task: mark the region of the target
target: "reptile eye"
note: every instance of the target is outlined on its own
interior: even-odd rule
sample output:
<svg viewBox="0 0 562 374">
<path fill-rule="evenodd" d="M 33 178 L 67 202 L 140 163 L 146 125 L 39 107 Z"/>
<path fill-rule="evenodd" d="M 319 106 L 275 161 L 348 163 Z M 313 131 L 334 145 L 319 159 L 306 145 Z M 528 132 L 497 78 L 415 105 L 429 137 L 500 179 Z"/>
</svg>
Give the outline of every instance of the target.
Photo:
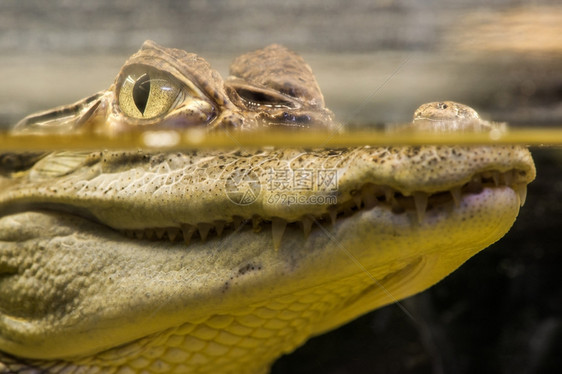
<svg viewBox="0 0 562 374">
<path fill-rule="evenodd" d="M 156 70 L 141 66 L 136 66 L 128 72 L 120 87 L 118 97 L 119 105 L 123 113 L 129 117 L 141 119 L 149 119 L 157 117 L 167 113 L 172 106 L 177 102 L 181 92 L 179 84 L 173 77 L 168 74 Z"/>
</svg>

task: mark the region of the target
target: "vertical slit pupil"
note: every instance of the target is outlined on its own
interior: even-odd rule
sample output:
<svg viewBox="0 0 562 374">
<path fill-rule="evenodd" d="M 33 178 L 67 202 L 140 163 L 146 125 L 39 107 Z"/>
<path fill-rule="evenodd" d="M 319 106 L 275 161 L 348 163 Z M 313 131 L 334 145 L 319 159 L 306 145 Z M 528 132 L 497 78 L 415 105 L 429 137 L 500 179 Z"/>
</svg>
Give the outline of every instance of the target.
<svg viewBox="0 0 562 374">
<path fill-rule="evenodd" d="M 149 96 L 150 90 L 150 79 L 149 75 L 145 73 L 135 82 L 132 93 L 134 102 L 139 111 L 144 115 L 144 111 L 145 111 Z"/>
</svg>

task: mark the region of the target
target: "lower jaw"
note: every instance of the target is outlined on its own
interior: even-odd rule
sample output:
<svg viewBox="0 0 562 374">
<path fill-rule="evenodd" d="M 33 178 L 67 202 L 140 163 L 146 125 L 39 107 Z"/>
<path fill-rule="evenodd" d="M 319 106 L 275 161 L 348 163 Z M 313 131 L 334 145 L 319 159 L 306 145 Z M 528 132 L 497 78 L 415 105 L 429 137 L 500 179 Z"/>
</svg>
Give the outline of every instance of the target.
<svg viewBox="0 0 562 374">
<path fill-rule="evenodd" d="M 139 241 L 139 246 L 133 246 L 115 231 L 79 218 L 74 219 L 67 214 L 65 220 L 48 220 L 49 215 L 21 216 L 11 230 L 0 229 L 2 240 L 45 238 L 57 236 L 75 237 L 87 233 L 103 235 L 103 247 L 91 248 L 101 254 L 106 251 L 135 260 L 129 272 L 139 278 L 128 283 L 143 286 L 142 291 L 136 285 L 127 292 L 142 302 L 145 294 L 144 288 L 161 285 L 151 279 L 172 274 L 174 279 L 178 277 L 193 280 L 199 275 L 206 277 L 211 273 L 218 275 L 211 283 L 207 283 L 203 294 L 221 294 L 221 307 L 212 311 L 219 314 L 238 309 L 241 305 L 262 304 L 296 293 L 305 293 L 310 289 L 336 284 L 351 278 L 362 279 L 362 285 L 356 296 L 349 294 L 344 305 L 340 305 L 325 321 L 318 322 L 312 333 L 318 333 L 337 326 L 364 313 L 421 291 L 434 284 L 454 270 L 469 258 L 504 235 L 512 225 L 519 208 L 517 193 L 507 187 L 482 190 L 480 194 L 464 196 L 458 208 L 446 204 L 428 210 L 423 222 L 419 223 L 414 212 L 395 214 L 389 209 L 376 207 L 337 221 L 333 228 L 327 225 L 314 229 L 306 241 L 294 227 L 277 252 L 270 250 L 272 243 L 269 233 L 240 232 L 222 241 L 226 246 L 221 247 L 217 242 L 195 243 L 187 249 L 182 243 L 154 242 Z M 137 316 L 129 320 L 148 318 L 159 330 L 183 323 L 191 318 L 196 319 L 209 312 L 205 306 L 199 311 L 191 307 L 189 317 L 184 310 L 160 307 L 161 316 L 153 316 L 153 304 L 139 305 Z M 181 287 L 167 290 L 166 302 L 170 305 L 184 305 L 190 301 L 181 297 Z M 156 332 L 145 323 L 146 331 L 138 331 L 135 339 Z M 249 263 L 260 264 L 259 271 L 243 273 Z M 86 260 L 82 252 L 75 251 L 77 268 Z M 179 263 L 203 264 L 190 270 L 178 267 Z M 227 293 L 223 293 L 225 282 L 234 276 Z M 68 336 L 59 338 L 68 345 Z M 219 262 L 217 256 L 224 256 Z"/>
<path fill-rule="evenodd" d="M 357 273 L 361 273 L 371 282 L 362 292 L 317 327 L 319 333 L 332 329 L 370 311 L 386 305 L 396 303 L 402 299 L 423 291 L 435 284 L 454 271 L 470 258 L 504 236 L 512 225 L 519 211 L 519 199 L 517 193 L 507 187 L 498 189 L 485 189 L 482 194 L 464 196 L 459 207 L 463 212 L 456 211 L 450 206 L 444 206 L 428 211 L 423 222 L 418 222 L 415 212 L 407 212 L 401 215 L 393 215 L 392 225 L 385 224 L 390 213 L 381 209 L 365 213 L 361 220 L 344 222 L 337 229 L 340 233 L 364 230 L 372 234 L 372 240 L 340 240 L 339 247 L 355 265 Z M 366 227 L 370 220 L 370 228 Z"/>
</svg>

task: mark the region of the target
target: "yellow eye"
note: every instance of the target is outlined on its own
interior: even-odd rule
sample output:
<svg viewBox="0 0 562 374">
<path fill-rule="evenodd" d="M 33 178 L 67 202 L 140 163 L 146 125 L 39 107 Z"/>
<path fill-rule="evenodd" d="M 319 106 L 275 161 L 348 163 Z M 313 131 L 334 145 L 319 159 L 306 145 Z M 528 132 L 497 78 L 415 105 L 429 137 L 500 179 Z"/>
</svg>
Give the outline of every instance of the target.
<svg viewBox="0 0 562 374">
<path fill-rule="evenodd" d="M 154 69 L 138 66 L 127 74 L 119 90 L 119 105 L 123 113 L 130 117 L 141 119 L 149 119 L 157 117 L 166 113 L 178 99 L 181 90 L 178 83 L 174 78 L 167 74 Z"/>
</svg>

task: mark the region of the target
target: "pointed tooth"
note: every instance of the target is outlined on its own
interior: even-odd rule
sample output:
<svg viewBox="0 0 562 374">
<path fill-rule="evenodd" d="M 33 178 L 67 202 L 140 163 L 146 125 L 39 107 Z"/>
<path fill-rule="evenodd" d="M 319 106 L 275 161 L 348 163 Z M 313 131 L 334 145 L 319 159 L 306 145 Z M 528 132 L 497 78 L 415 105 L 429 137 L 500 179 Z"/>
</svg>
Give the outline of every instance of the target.
<svg viewBox="0 0 562 374">
<path fill-rule="evenodd" d="M 495 185 L 496 187 L 499 186 L 500 182 L 500 173 L 497 171 L 493 171 L 492 173 L 492 177 Z"/>
<path fill-rule="evenodd" d="M 314 221 L 313 220 L 310 216 L 303 216 L 301 221 L 305 240 L 307 239 L 309 235 Z"/>
<path fill-rule="evenodd" d="M 518 194 L 520 202 L 520 205 L 522 208 L 525 203 L 527 194 L 527 185 L 523 183 L 517 183 L 519 184 L 514 185 L 514 189 L 517 194 Z"/>
<path fill-rule="evenodd" d="M 414 192 L 413 195 L 414 200 L 418 219 L 418 222 L 421 224 L 423 221 L 427 207 L 428 199 L 428 194 L 424 192 Z"/>
<path fill-rule="evenodd" d="M 154 229 L 157 239 L 162 239 L 166 231 L 162 228 L 156 228 Z"/>
<path fill-rule="evenodd" d="M 192 236 L 196 230 L 196 227 L 188 224 L 182 224 L 181 227 L 184 243 L 187 245 L 190 243 Z"/>
<path fill-rule="evenodd" d="M 455 187 L 450 190 L 454 203 L 455 207 L 459 207 L 462 197 L 461 188 L 459 187 Z"/>
<path fill-rule="evenodd" d="M 272 220 L 272 233 L 274 249 L 277 251 L 279 248 L 281 244 L 282 238 L 285 231 L 288 222 L 281 218 L 273 217 Z"/>
<path fill-rule="evenodd" d="M 390 203 L 394 201 L 395 192 L 393 189 L 389 188 L 385 188 L 384 190 L 385 196 L 386 201 Z"/>
<path fill-rule="evenodd" d="M 527 195 L 527 185 L 525 184 L 520 184 L 519 192 L 520 200 L 521 207 L 525 204 Z"/>
<path fill-rule="evenodd" d="M 200 236 L 202 241 L 205 242 L 207 238 L 208 234 L 210 230 L 213 226 L 211 224 L 207 223 L 198 223 L 197 226 L 199 233 Z"/>
<path fill-rule="evenodd" d="M 371 209 L 375 206 L 377 202 L 376 194 L 376 188 L 375 186 L 371 184 L 366 184 L 362 189 L 361 193 L 363 202 L 366 209 Z"/>
<path fill-rule="evenodd" d="M 173 242 L 175 241 L 180 231 L 179 229 L 175 228 L 169 228 L 166 230 L 167 234 L 167 235 L 170 241 Z"/>
<path fill-rule="evenodd" d="M 513 181 L 513 175 L 512 171 L 508 171 L 508 172 L 503 173 L 503 178 L 505 185 L 510 186 L 512 185 Z"/>
<path fill-rule="evenodd" d="M 259 233 L 261 230 L 262 229 L 261 224 L 262 220 L 260 217 L 256 216 L 255 215 L 252 219 L 252 228 L 255 233 Z"/>
<path fill-rule="evenodd" d="M 215 228 L 217 235 L 218 236 L 220 237 L 221 236 L 225 226 L 225 221 L 219 220 L 220 221 L 215 221 Z"/>
</svg>

